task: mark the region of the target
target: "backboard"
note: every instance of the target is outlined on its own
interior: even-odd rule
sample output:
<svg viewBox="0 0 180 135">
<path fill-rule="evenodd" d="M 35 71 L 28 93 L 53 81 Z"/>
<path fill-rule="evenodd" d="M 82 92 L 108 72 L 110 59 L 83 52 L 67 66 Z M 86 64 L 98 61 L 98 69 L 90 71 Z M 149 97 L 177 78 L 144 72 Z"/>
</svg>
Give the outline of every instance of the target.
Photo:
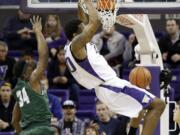
<svg viewBox="0 0 180 135">
<path fill-rule="evenodd" d="M 125 0 L 127 1 L 121 0 L 117 0 L 117 4 L 119 8 L 117 15 L 118 14 L 137 14 L 141 13 L 146 14 L 154 14 L 173 13 L 179 13 L 180 11 L 180 0 L 133 0 Z M 71 11 L 76 10 L 77 6 L 77 0 L 21 0 L 21 7 L 23 11 L 36 13 L 58 13 L 67 12 Z M 96 0 L 94 0 L 93 1 L 96 5 Z"/>
</svg>

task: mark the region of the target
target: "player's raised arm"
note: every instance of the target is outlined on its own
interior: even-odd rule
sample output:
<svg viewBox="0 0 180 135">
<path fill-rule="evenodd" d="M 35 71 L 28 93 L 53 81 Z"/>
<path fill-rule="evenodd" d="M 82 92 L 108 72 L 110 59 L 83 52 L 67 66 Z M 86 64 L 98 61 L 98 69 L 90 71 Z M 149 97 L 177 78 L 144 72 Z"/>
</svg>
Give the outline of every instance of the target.
<svg viewBox="0 0 180 135">
<path fill-rule="evenodd" d="M 85 13 L 81 7 L 79 1 L 78 4 L 78 18 L 86 25 L 87 25 L 89 21 L 88 14 Z"/>
<path fill-rule="evenodd" d="M 93 36 L 96 32 L 98 28 L 100 23 L 97 11 L 93 5 L 91 1 L 92 0 L 84 0 L 84 4 L 86 5 L 88 12 L 88 22 L 86 26 L 85 24 L 84 28 L 79 28 L 83 30 L 79 32 L 81 33 L 77 33 L 77 34 L 72 40 L 72 44 L 71 42 L 72 48 L 72 50 L 75 55 L 74 51 L 75 52 L 78 53 L 86 44 L 86 43 L 90 42 Z M 82 11 L 82 10 L 78 12 L 80 12 L 82 16 L 80 17 L 84 17 L 84 13 L 83 15 Z M 79 27 L 83 27 L 84 26 L 79 26 Z M 83 19 L 81 18 L 80 18 L 81 20 Z M 84 19 L 83 21 L 85 21 Z M 80 25 L 82 25 L 81 23 Z"/>
<path fill-rule="evenodd" d="M 38 47 L 38 53 L 39 57 L 36 69 L 35 70 L 32 74 L 31 77 L 30 82 L 39 82 L 39 81 L 42 77 L 43 76 L 48 65 L 48 56 L 49 58 L 48 52 L 49 54 L 48 49 L 48 47 L 44 37 L 42 33 L 42 28 L 41 19 L 38 15 L 37 17 L 34 16 L 31 20 L 31 22 L 33 26 L 33 30 L 36 36 Z"/>
</svg>

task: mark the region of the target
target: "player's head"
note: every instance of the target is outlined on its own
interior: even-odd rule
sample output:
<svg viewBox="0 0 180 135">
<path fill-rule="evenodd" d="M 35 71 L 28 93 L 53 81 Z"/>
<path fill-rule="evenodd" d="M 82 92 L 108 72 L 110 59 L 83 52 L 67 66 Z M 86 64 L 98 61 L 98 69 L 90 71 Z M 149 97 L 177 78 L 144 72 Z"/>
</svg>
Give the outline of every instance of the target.
<svg viewBox="0 0 180 135">
<path fill-rule="evenodd" d="M 169 19 L 167 20 L 166 21 L 166 29 L 168 33 L 168 34 L 172 35 L 177 33 L 179 31 L 179 27 L 178 22 L 176 19 Z"/>
<path fill-rule="evenodd" d="M 0 93 L 1 101 L 4 102 L 9 102 L 11 98 L 12 91 L 12 87 L 10 83 L 8 82 L 2 82 L 0 88 Z"/>
<path fill-rule="evenodd" d="M 25 67 L 24 65 L 22 76 L 24 80 L 28 81 L 29 80 L 32 73 L 35 69 L 36 67 L 36 63 L 33 61 L 28 61 L 30 62 L 26 62 Z"/>
<path fill-rule="evenodd" d="M 96 102 L 96 113 L 100 121 L 105 122 L 109 121 L 110 117 L 109 113 L 110 113 L 108 108 L 105 104 L 98 100 Z"/>
<path fill-rule="evenodd" d="M 36 64 L 35 61 L 27 61 L 29 62 L 24 61 L 20 61 L 15 65 L 14 69 L 14 73 L 16 78 L 21 78 L 23 80 L 28 81 L 29 80 L 32 73 L 35 69 L 36 68 Z"/>
<path fill-rule="evenodd" d="M 85 128 L 85 135 L 99 135 L 99 131 L 98 130 L 99 128 L 97 124 L 93 123 L 90 124 L 90 125 Z"/>
<path fill-rule="evenodd" d="M 175 108 L 173 112 L 174 112 L 173 119 L 174 121 L 180 124 L 180 102 L 179 100 L 175 106 Z"/>
<path fill-rule="evenodd" d="M 0 60 L 3 61 L 5 60 L 8 52 L 8 47 L 6 43 L 2 41 L 0 41 Z"/>
<path fill-rule="evenodd" d="M 74 121 L 76 112 L 76 108 L 75 103 L 71 100 L 68 100 L 64 101 L 64 102 L 62 106 L 64 119 L 66 121 Z"/>
<path fill-rule="evenodd" d="M 83 23 L 81 23 L 83 22 L 77 19 L 73 19 L 75 20 L 72 20 L 66 24 L 65 29 L 65 33 L 69 41 L 70 41 L 77 35 L 81 33 L 84 27 Z"/>
<path fill-rule="evenodd" d="M 58 58 L 59 63 L 63 63 L 61 64 L 65 63 L 65 55 L 64 46 L 60 46 L 58 49 L 57 56 L 57 60 Z"/>
</svg>

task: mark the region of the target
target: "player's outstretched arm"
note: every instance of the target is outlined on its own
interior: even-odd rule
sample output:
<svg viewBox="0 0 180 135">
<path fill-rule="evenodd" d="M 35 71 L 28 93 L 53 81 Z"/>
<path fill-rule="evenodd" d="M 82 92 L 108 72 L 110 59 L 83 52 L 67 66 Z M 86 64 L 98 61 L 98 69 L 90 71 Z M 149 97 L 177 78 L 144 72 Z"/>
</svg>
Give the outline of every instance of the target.
<svg viewBox="0 0 180 135">
<path fill-rule="evenodd" d="M 12 120 L 12 122 L 11 122 L 13 126 L 16 131 L 16 133 L 20 133 L 22 129 L 21 129 L 20 125 L 21 115 L 20 109 L 18 103 L 16 102 L 14 106 Z"/>
<path fill-rule="evenodd" d="M 84 48 L 86 44 L 86 43 L 90 42 L 92 38 L 96 32 L 100 24 L 100 23 L 97 11 L 93 5 L 91 0 L 84 0 L 84 2 L 88 10 L 88 24 L 84 26 L 84 28 L 82 32 L 74 37 L 71 43 L 71 47 L 73 54 L 75 54 L 76 57 L 79 58 L 77 55 L 78 53 L 80 54 Z"/>
<path fill-rule="evenodd" d="M 88 16 L 89 15 L 85 13 L 80 5 L 79 1 L 78 3 L 78 18 L 86 25 L 87 25 L 89 21 Z"/>
<path fill-rule="evenodd" d="M 36 36 L 38 47 L 38 51 L 39 57 L 36 69 L 35 70 L 32 74 L 31 76 L 30 83 L 32 82 L 33 84 L 37 82 L 38 84 L 40 79 L 41 81 L 42 76 L 44 76 L 45 71 L 48 65 L 48 59 L 49 55 L 48 48 L 46 41 L 42 33 L 42 29 L 41 18 L 38 16 L 33 16 L 32 20 L 31 18 L 31 23 L 33 27 L 33 30 Z"/>
</svg>

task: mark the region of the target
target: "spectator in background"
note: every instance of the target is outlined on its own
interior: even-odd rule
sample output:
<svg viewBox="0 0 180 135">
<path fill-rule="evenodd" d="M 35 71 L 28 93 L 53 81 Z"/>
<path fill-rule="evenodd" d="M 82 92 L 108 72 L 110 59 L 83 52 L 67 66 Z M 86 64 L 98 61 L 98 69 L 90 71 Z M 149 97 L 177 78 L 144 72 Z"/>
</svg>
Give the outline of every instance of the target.
<svg viewBox="0 0 180 135">
<path fill-rule="evenodd" d="M 160 39 L 159 41 L 159 45 L 162 55 L 163 61 L 165 62 L 165 66 L 168 67 L 172 68 L 179 67 L 180 67 L 180 40 L 179 25 L 177 21 L 178 20 L 172 19 L 170 19 L 166 21 L 166 28 L 167 34 Z"/>
<path fill-rule="evenodd" d="M 67 39 L 64 33 L 63 29 L 61 25 L 60 19 L 58 15 L 48 15 L 45 22 L 44 33 L 45 38 L 48 43 L 48 47 L 50 48 L 50 53 L 52 57 L 55 57 L 57 50 L 57 48 L 61 45 L 65 45 L 67 41 Z"/>
<path fill-rule="evenodd" d="M 109 31 L 103 30 L 99 33 L 95 35 L 92 39 L 92 42 L 96 44 L 98 49 L 103 56 L 104 56 L 111 66 L 114 66 L 118 64 L 121 64 L 123 60 L 123 54 L 125 50 L 125 45 L 126 47 L 127 42 L 126 38 L 120 33 L 115 30 L 115 26 L 113 26 Z"/>
<path fill-rule="evenodd" d="M 85 135 L 100 135 L 99 132 L 99 126 L 96 124 L 92 124 L 92 123 L 86 127 L 85 130 Z"/>
<path fill-rule="evenodd" d="M 64 54 L 65 56 L 64 47 L 62 46 L 60 46 L 58 50 L 58 52 L 55 60 L 53 60 L 49 63 L 48 70 L 48 74 L 47 74 L 50 86 L 50 88 L 61 89 L 69 89 L 70 91 L 70 99 L 76 102 L 77 107 L 78 106 L 79 100 L 79 93 L 80 89 L 79 86 L 74 79 L 70 73 L 66 65 L 65 58 Z"/>
<path fill-rule="evenodd" d="M 138 43 L 136 37 L 134 33 L 131 33 L 128 38 L 128 42 L 125 47 L 125 50 L 123 54 L 123 67 L 126 68 L 131 68 L 135 66 L 136 61 L 135 57 L 135 53 L 134 49 L 135 47 Z"/>
<path fill-rule="evenodd" d="M 93 121 L 99 125 L 100 132 L 103 133 L 103 132 L 107 134 L 105 135 L 126 135 L 126 127 L 125 129 L 121 127 L 121 124 L 119 120 L 115 118 L 110 117 L 110 112 L 107 106 L 103 103 L 98 100 L 96 102 L 96 112 L 98 117 L 97 120 Z"/>
<path fill-rule="evenodd" d="M 0 42 L 0 81 L 6 80 L 7 81 L 12 82 L 13 73 L 13 69 L 15 62 L 16 61 L 12 58 L 8 57 L 8 47 L 6 43 L 1 41 Z"/>
<path fill-rule="evenodd" d="M 61 133 L 63 135 L 84 135 L 84 126 L 85 126 L 84 122 L 77 118 L 76 115 L 76 108 L 75 103 L 71 100 L 68 100 L 64 101 L 64 102 L 62 106 L 63 110 L 63 118 L 59 121 L 58 125 L 61 129 L 62 130 Z"/>
<path fill-rule="evenodd" d="M 51 121 L 53 125 L 58 125 L 56 124 L 58 120 L 62 117 L 62 113 L 61 104 L 57 96 L 53 95 L 49 93 L 48 92 L 49 106 L 50 110 L 53 116 L 51 119 Z M 41 81 L 42 87 L 43 90 L 48 91 L 49 87 L 48 80 L 45 76 L 44 79 Z"/>
<path fill-rule="evenodd" d="M 29 48 L 30 49 L 36 49 L 36 40 L 34 34 L 32 34 L 32 27 L 30 21 L 31 14 L 26 14 L 24 13 L 20 10 L 18 10 L 18 15 L 15 17 L 9 18 L 3 27 L 3 31 L 4 37 L 8 44 L 10 50 L 21 50 Z"/>
<path fill-rule="evenodd" d="M 5 132 L 12 131 L 14 130 L 11 124 L 12 116 L 13 106 L 14 108 L 15 101 L 12 97 L 12 95 L 11 97 L 12 91 L 11 84 L 7 82 L 3 82 L 0 87 L 0 132 Z"/>
</svg>

